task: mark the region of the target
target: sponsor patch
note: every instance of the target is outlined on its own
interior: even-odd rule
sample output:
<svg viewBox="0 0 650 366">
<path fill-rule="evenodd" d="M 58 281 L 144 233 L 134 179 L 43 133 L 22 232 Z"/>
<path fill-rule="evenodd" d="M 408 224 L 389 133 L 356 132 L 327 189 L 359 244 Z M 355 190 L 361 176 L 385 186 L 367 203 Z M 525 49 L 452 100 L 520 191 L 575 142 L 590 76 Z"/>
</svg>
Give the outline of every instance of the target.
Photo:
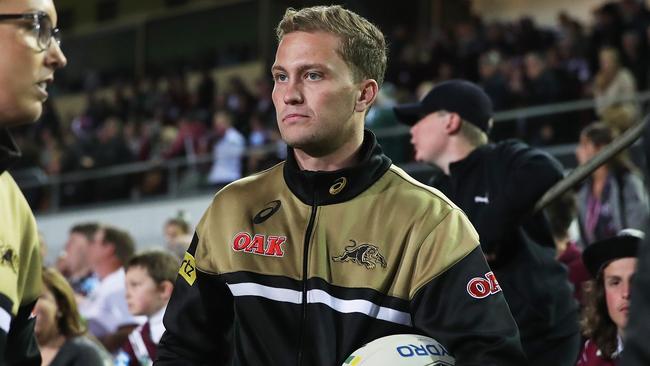
<svg viewBox="0 0 650 366">
<path fill-rule="evenodd" d="M 255 234 L 251 234 L 247 232 L 240 232 L 235 235 L 232 241 L 232 249 L 236 252 L 242 252 L 273 257 L 284 257 L 285 251 L 283 247 L 287 240 L 286 236 L 282 236 Z"/>
<path fill-rule="evenodd" d="M 386 268 L 387 264 L 386 260 L 383 255 L 379 252 L 379 248 L 376 246 L 368 243 L 364 243 L 357 246 L 357 242 L 353 240 L 349 240 L 354 244 L 346 247 L 345 246 L 344 253 L 339 256 L 331 257 L 334 262 L 347 262 L 349 261 L 366 267 L 366 269 L 374 269 L 378 264 L 385 268 Z"/>
<path fill-rule="evenodd" d="M 190 286 L 192 286 L 196 279 L 196 270 L 195 259 L 192 254 L 186 252 L 185 254 L 179 270 L 179 274 L 183 277 Z"/>
<path fill-rule="evenodd" d="M 256 214 L 253 219 L 253 224 L 261 224 L 269 218 L 280 209 L 281 205 L 281 201 L 277 200 L 266 203 L 266 207 Z"/>
<path fill-rule="evenodd" d="M 467 292 L 473 297 L 477 299 L 482 299 L 490 295 L 495 294 L 501 291 L 501 289 L 495 276 L 491 270 L 483 276 L 485 277 L 477 277 L 473 278 L 468 282 L 467 287 Z"/>
</svg>

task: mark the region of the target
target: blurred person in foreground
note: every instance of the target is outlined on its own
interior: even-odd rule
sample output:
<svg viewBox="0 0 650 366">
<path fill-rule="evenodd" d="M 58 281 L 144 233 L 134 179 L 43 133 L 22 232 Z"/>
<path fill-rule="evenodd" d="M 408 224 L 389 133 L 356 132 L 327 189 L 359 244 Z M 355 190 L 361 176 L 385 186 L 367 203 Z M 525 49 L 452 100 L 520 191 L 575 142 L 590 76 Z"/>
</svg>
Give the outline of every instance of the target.
<svg viewBox="0 0 650 366">
<path fill-rule="evenodd" d="M 63 276 L 53 268 L 44 268 L 42 276 L 44 287 L 33 311 L 36 317 L 35 333 L 41 352 L 43 366 L 112 366 L 112 359 L 106 351 L 96 340 L 92 340 L 86 336 L 86 327 L 77 309 L 76 303 L 72 289 Z"/>
<path fill-rule="evenodd" d="M 137 319 L 129 313 L 126 301 L 125 280 L 125 271 L 123 266 L 130 260 L 134 253 L 135 244 L 129 233 L 111 226 L 100 226 L 88 249 L 88 260 L 95 274 L 99 280 L 99 284 L 80 304 L 80 312 L 87 322 L 89 331 L 104 345 L 109 352 L 115 353 L 125 341 L 130 333 L 143 319 Z"/>
<path fill-rule="evenodd" d="M 164 331 L 163 316 L 172 292 L 180 261 L 170 253 L 158 249 L 141 253 L 133 257 L 126 265 L 126 298 L 130 313 L 135 316 L 147 316 L 147 321 L 132 332 L 119 351 L 115 361 L 117 366 L 150 366 L 156 358 L 156 348 Z"/>
<path fill-rule="evenodd" d="M 463 212 L 441 194 L 412 179 L 385 156 L 371 131 L 364 131 L 364 119 L 382 84 L 386 61 L 386 46 L 382 32 L 362 17 L 339 6 L 319 6 L 298 10 L 288 9 L 277 29 L 279 45 L 271 71 L 275 83 L 272 95 L 282 139 L 290 146 L 287 160 L 263 172 L 232 183 L 221 189 L 200 221 L 183 262 L 164 318 L 165 330 L 158 349 L 156 365 L 341 365 L 357 348 L 377 338 L 398 333 L 418 333 L 437 339 L 455 356 L 457 366 L 482 365 L 525 365 L 517 329 L 498 285 L 481 252 L 478 237 Z"/>
<path fill-rule="evenodd" d="M 642 232 L 634 229 L 627 229 L 622 231 L 616 236 L 596 242 L 586 248 L 583 254 L 583 260 L 593 279 L 589 282 L 584 294 L 586 302 L 582 323 L 584 335 L 588 338 L 584 344 L 576 366 L 618 366 L 623 347 L 630 303 L 631 282 L 636 270 L 637 260 L 636 256 L 644 236 Z"/>
<path fill-rule="evenodd" d="M 35 122 L 42 113 L 42 104 L 47 98 L 47 85 L 52 82 L 55 70 L 64 66 L 67 61 L 60 48 L 56 9 L 51 0 L 2 0 L 0 6 L 0 79 L 0 365 L 40 365 L 40 357 L 33 333 L 34 322 L 30 315 L 40 292 L 41 282 L 41 261 L 37 229 L 33 215 L 22 193 L 7 171 L 21 155 L 7 128 Z"/>
<path fill-rule="evenodd" d="M 579 337 L 577 304 L 573 297 L 566 270 L 556 259 L 555 245 L 547 218 L 542 212 L 532 212 L 536 202 L 551 186 L 562 178 L 561 165 L 548 154 L 515 140 L 490 143 L 487 135 L 491 127 L 493 111 L 491 101 L 485 92 L 475 84 L 464 80 L 453 80 L 436 85 L 419 103 L 396 106 L 395 111 L 401 121 L 411 126 L 411 135 L 416 154 L 416 160 L 435 165 L 444 173 L 432 177 L 430 185 L 440 190 L 463 210 L 478 232 L 482 249 L 497 279 L 520 330 L 522 345 L 528 359 L 527 366 L 548 365 L 572 365 L 579 350 Z"/>
</svg>

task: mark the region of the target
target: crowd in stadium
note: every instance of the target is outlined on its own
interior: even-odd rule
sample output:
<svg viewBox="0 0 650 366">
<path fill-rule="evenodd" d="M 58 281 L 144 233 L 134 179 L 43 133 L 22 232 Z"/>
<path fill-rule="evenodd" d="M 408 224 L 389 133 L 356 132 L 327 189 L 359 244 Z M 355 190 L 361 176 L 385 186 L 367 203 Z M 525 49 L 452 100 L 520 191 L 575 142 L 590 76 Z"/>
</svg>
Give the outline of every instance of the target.
<svg viewBox="0 0 650 366">
<path fill-rule="evenodd" d="M 550 145 L 576 141 L 581 128 L 598 117 L 630 121 L 638 117 L 638 107 L 634 102 L 612 105 L 611 97 L 633 97 L 648 86 L 650 43 L 650 13 L 641 1 L 622 1 L 605 4 L 593 12 L 593 24 L 582 24 L 564 13 L 558 13 L 556 28 L 550 29 L 537 26 L 531 17 L 512 22 L 485 22 L 478 16 L 445 29 L 433 28 L 417 36 L 407 26 L 398 26 L 387 33 L 390 54 L 385 87 L 374 111 L 368 117 L 368 127 L 375 129 L 395 125 L 394 117 L 379 112 L 395 103 L 420 98 L 434 83 L 453 78 L 463 78 L 477 82 L 490 95 L 497 111 L 594 97 L 597 103 L 594 111 L 530 118 L 505 134 L 499 133 L 494 138 L 520 137 L 534 145 Z M 218 154 L 214 146 L 223 137 L 225 129 L 213 123 L 214 112 L 222 112 L 234 127 L 230 140 L 237 150 L 279 143 L 278 147 L 266 155 L 254 154 L 244 157 L 243 151 L 226 157 L 243 161 L 226 168 L 237 173 L 232 178 L 262 169 L 283 158 L 283 149 L 279 140 L 270 95 L 272 87 L 270 78 L 262 77 L 252 88 L 235 76 L 225 85 L 217 85 L 206 68 L 196 89 L 188 90 L 184 72 L 174 70 L 162 75 L 148 75 L 102 85 L 89 80 L 85 91 L 86 101 L 84 112 L 70 120 L 60 120 L 50 103 L 38 126 L 27 127 L 18 135 L 25 157 L 17 168 L 39 167 L 47 176 L 100 169 L 108 166 L 139 161 L 163 162 L 178 157 Z M 93 181 L 69 184 L 61 190 L 61 204 L 68 205 L 95 202 L 101 199 L 127 198 L 133 193 L 144 196 L 166 192 L 165 171 L 153 169 L 147 174 L 113 178 L 115 183 L 110 193 L 91 188 Z M 217 186 L 227 181 L 225 177 L 209 179 L 211 168 L 208 162 L 187 178 L 187 185 Z M 412 160 L 407 139 L 394 139 L 387 148 L 394 161 L 398 163 Z M 47 208 L 49 195 L 40 191 L 29 196 L 36 207 Z M 111 89 L 110 97 L 98 97 L 98 88 Z"/>
</svg>

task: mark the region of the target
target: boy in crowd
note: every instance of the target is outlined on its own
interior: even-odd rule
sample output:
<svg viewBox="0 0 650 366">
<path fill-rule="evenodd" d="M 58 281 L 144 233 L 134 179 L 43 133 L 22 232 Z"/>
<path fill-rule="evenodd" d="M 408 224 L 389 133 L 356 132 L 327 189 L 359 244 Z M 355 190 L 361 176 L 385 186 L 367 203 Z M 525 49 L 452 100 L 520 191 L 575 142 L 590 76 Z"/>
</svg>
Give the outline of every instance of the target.
<svg viewBox="0 0 650 366">
<path fill-rule="evenodd" d="M 147 366 L 151 365 L 156 355 L 156 347 L 165 329 L 162 321 L 164 313 L 171 295 L 179 265 L 177 258 L 170 253 L 164 251 L 157 250 L 144 252 L 132 258 L 126 265 L 126 299 L 129 311 L 135 316 L 147 316 L 147 322 L 134 330 L 129 336 L 116 358 L 116 366 L 137 365 Z"/>
</svg>

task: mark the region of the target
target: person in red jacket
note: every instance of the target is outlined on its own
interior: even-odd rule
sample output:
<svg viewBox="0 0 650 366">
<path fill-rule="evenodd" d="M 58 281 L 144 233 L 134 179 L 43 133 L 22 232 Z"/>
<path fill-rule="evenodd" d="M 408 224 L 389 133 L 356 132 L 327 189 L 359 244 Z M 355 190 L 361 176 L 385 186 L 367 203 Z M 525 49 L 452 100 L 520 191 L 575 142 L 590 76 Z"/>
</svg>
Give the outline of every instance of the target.
<svg viewBox="0 0 650 366">
<path fill-rule="evenodd" d="M 587 303 L 583 316 L 583 328 L 584 334 L 588 339 L 584 344 L 576 366 L 616 366 L 623 348 L 623 341 L 628 318 L 628 312 L 630 301 L 630 286 L 636 267 L 637 261 L 636 254 L 643 239 L 643 233 L 633 229 L 627 229 L 620 232 L 617 236 L 596 242 L 585 249 L 583 253 L 583 260 L 589 271 L 595 279 L 590 282 L 584 294 Z"/>
</svg>

